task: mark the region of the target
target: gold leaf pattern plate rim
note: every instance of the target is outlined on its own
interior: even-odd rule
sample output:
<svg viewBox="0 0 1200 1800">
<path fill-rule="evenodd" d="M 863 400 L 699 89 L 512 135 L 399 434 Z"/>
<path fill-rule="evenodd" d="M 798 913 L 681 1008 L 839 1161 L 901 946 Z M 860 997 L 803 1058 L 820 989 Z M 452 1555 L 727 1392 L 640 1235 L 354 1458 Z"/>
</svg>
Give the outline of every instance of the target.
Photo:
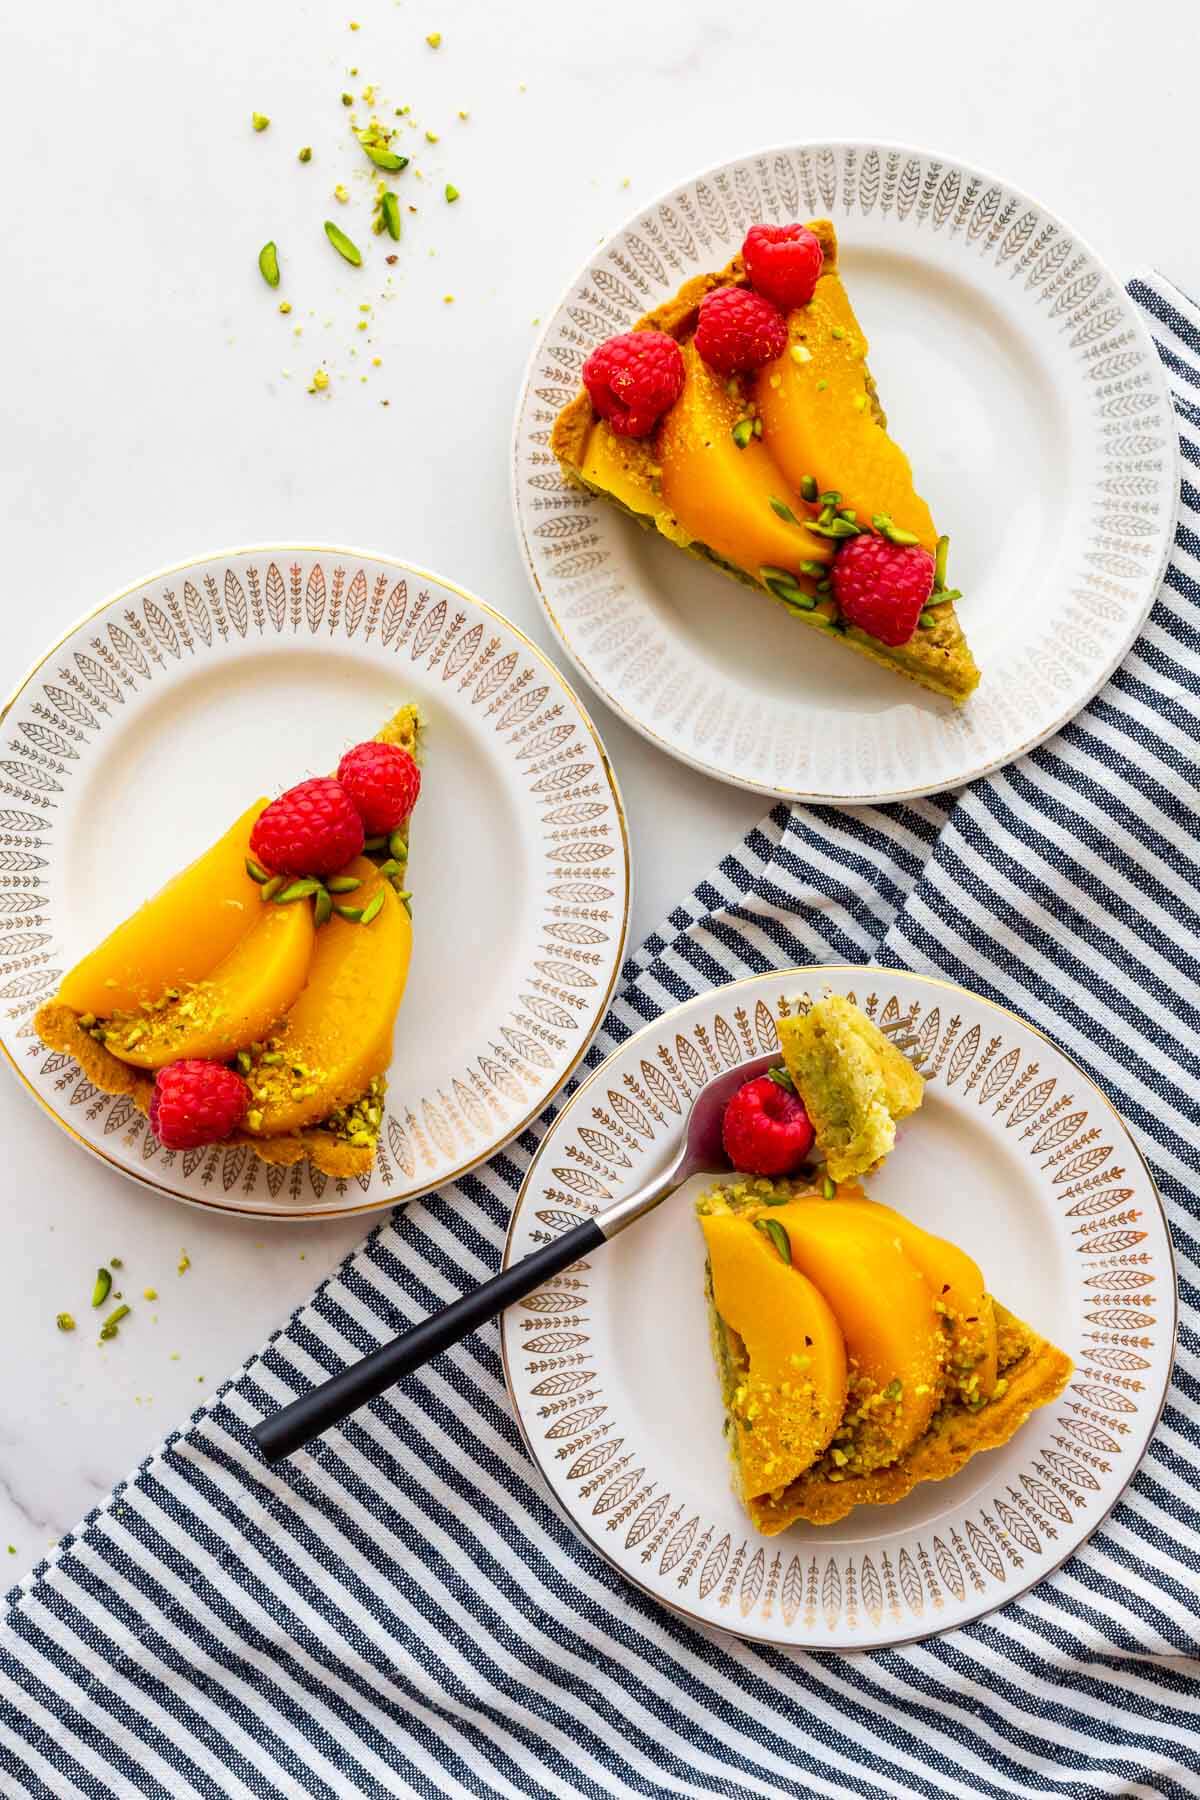
<svg viewBox="0 0 1200 1800">
<path fill-rule="evenodd" d="M 0 910 L 0 1051 L 18 1080 L 66 1134 L 98 1159 L 155 1191 L 187 1204 L 258 1219 L 318 1219 L 370 1213 L 432 1191 L 473 1170 L 527 1127 L 575 1070 L 605 1012 L 619 976 L 629 927 L 632 876 L 627 822 L 616 776 L 595 726 L 575 690 L 540 648 L 498 609 L 448 579 L 402 558 L 346 546 L 276 541 L 194 556 L 153 572 L 105 599 L 66 629 L 20 679 L 0 711 L 0 812 L 7 813 L 0 862 L 0 900 L 22 891 L 35 902 L 29 914 Z M 546 858 L 545 891 L 531 882 L 531 913 L 549 908 L 549 883 L 605 894 L 586 909 L 605 916 L 588 926 L 586 988 L 564 990 L 571 1008 L 541 993 L 571 971 L 572 945 L 557 953 L 554 976 L 532 967 L 515 988 L 529 987 L 550 1021 L 527 1018 L 524 1005 L 497 1008 L 495 1038 L 460 1071 L 445 1071 L 436 1098 L 418 1094 L 400 1119 L 393 1092 L 371 1175 L 336 1182 L 303 1165 L 274 1170 L 234 1148 L 164 1152 L 128 1101 L 98 1094 L 71 1059 L 47 1053 L 32 1033 L 31 1014 L 56 983 L 53 881 L 54 796 L 128 702 L 154 690 L 155 672 L 206 673 L 224 656 L 295 649 L 318 636 L 355 656 L 392 657 L 399 703 L 436 679 L 439 701 L 486 717 L 497 761 L 507 757 L 516 772 L 504 775 L 529 829 L 530 856 Z M 559 848 L 575 828 L 554 832 L 540 814 L 567 806 L 584 760 L 592 794 L 586 831 L 559 868 Z M 586 840 L 609 853 L 606 859 L 577 860 Z M 532 793 L 534 775 L 552 784 L 543 798 Z M 62 654 L 66 668 L 55 678 L 52 660 Z M 443 1091 L 452 1086 L 458 1104 L 452 1111 Z"/>
<path fill-rule="evenodd" d="M 895 1647 L 971 1623 L 1052 1575 L 1109 1516 L 1143 1458 L 1166 1401 L 1178 1322 L 1174 1253 L 1161 1196 L 1141 1150 L 1111 1101 L 1068 1053 L 1024 1016 L 938 978 L 861 965 L 817 965 L 747 977 L 684 1002 L 637 1032 L 584 1080 L 563 1106 L 535 1153 L 514 1207 L 503 1265 L 637 1185 L 666 1154 L 697 1085 L 722 1068 L 773 1047 L 775 1018 L 801 997 L 831 989 L 854 996 L 883 1023 L 912 1013 L 927 1079 L 1012 1153 L 1049 1158 L 1043 1187 L 1052 1242 L 1076 1276 L 1069 1331 L 1033 1318 L 1073 1356 L 1076 1367 L 1060 1400 L 1034 1414 L 1005 1448 L 983 1454 L 933 1494 L 934 1518 L 889 1530 L 884 1508 L 867 1509 L 870 1538 L 800 1525 L 774 1539 L 756 1536 L 732 1494 L 690 1489 L 671 1456 L 638 1439 L 639 1422 L 611 1342 L 605 1284 L 612 1248 L 569 1270 L 502 1317 L 501 1347 L 506 1383 L 526 1448 L 560 1508 L 589 1546 L 645 1594 L 700 1626 L 784 1648 L 843 1652 Z M 717 1386 L 707 1353 L 696 1380 Z M 1117 1177 L 1130 1183 L 1125 1199 L 1111 1199 Z M 1051 1200 L 1076 1202 L 1070 1214 L 1051 1210 Z M 700 1287 L 686 1303 L 704 1311 Z"/>
<path fill-rule="evenodd" d="M 963 785 L 1004 766 L 1060 730 L 1095 695 L 1126 655 L 1153 603 L 1171 547 L 1178 483 L 1178 444 L 1166 381 L 1148 333 L 1124 288 L 1084 238 L 1023 189 L 955 157 L 900 142 L 828 139 L 767 147 L 693 175 L 658 197 L 601 244 L 564 290 L 531 352 L 515 411 L 510 472 L 514 520 L 522 557 L 549 625 L 582 677 L 631 728 L 676 759 L 735 786 L 809 804 L 860 805 L 897 801 Z M 576 392 L 582 359 L 599 335 L 623 330 L 692 275 L 720 267 L 739 247 L 746 224 L 829 214 L 850 246 L 856 232 L 884 234 L 908 255 L 961 256 L 973 280 L 985 265 L 997 305 L 1022 277 L 1031 321 L 1048 343 L 1071 330 L 1072 392 L 1090 415 L 1082 481 L 1073 559 L 1058 634 L 1041 629 L 1026 653 L 1007 652 L 1003 681 L 985 663 L 983 683 L 966 708 L 919 713 L 909 684 L 885 673 L 895 697 L 885 709 L 852 712 L 783 700 L 753 686 L 763 671 L 715 685 L 663 608 L 651 607 L 629 547 L 631 526 L 606 504 L 567 486 L 547 445 L 555 412 Z"/>
</svg>

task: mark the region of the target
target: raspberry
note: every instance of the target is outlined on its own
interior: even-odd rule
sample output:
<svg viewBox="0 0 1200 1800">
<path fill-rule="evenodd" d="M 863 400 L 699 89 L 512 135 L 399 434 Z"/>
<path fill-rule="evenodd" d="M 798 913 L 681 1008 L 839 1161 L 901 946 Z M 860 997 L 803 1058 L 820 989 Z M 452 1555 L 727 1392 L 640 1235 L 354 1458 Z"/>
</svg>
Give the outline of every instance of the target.
<svg viewBox="0 0 1200 1800">
<path fill-rule="evenodd" d="M 345 753 L 338 766 L 338 779 L 354 804 L 368 836 L 389 833 L 404 823 L 413 810 L 420 791 L 421 774 L 412 756 L 400 747 L 374 741 L 362 743 Z"/>
<path fill-rule="evenodd" d="M 266 807 L 257 820 L 250 837 L 251 854 L 273 874 L 322 876 L 340 869 L 363 849 L 364 827 L 352 799 L 338 780 L 321 776 L 296 785 Z"/>
<path fill-rule="evenodd" d="M 891 647 L 904 644 L 913 636 L 921 613 L 932 591 L 935 559 L 920 545 L 897 545 L 883 537 L 867 533 L 846 540 L 833 561 L 831 576 L 833 593 L 844 620 Z"/>
<path fill-rule="evenodd" d="M 811 302 L 824 260 L 820 242 L 810 230 L 798 223 L 781 226 L 756 225 L 749 230 L 742 246 L 743 264 L 753 288 L 785 311 Z"/>
<path fill-rule="evenodd" d="M 749 288 L 721 287 L 709 292 L 701 303 L 695 337 L 695 348 L 705 362 L 718 373 L 725 376 L 756 370 L 782 353 L 787 343 L 787 327 L 784 317 L 771 302 Z"/>
<path fill-rule="evenodd" d="M 614 336 L 603 343 L 586 359 L 581 377 L 595 411 L 608 422 L 618 435 L 634 437 L 648 436 L 662 416 L 678 398 L 684 385 L 684 364 L 678 344 L 667 333 L 647 329 Z"/>
<path fill-rule="evenodd" d="M 723 1145 L 734 1169 L 761 1176 L 780 1176 L 794 1172 L 805 1159 L 814 1141 L 814 1131 L 803 1103 L 794 1092 L 778 1083 L 768 1075 L 751 1080 L 738 1089 L 726 1107 L 722 1128 Z"/>
<path fill-rule="evenodd" d="M 149 1107 L 150 1128 L 166 1149 L 186 1149 L 224 1141 L 243 1119 L 248 1103 L 248 1089 L 240 1076 L 222 1063 L 201 1059 L 185 1059 L 159 1069 Z"/>
</svg>

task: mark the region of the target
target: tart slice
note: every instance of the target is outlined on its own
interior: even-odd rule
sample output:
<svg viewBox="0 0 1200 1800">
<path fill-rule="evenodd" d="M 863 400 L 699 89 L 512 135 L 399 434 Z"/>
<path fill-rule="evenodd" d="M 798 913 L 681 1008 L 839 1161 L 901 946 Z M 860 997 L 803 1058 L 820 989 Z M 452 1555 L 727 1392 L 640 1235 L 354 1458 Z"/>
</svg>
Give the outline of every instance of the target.
<svg viewBox="0 0 1200 1800">
<path fill-rule="evenodd" d="M 741 254 L 720 271 L 688 280 L 674 297 L 641 319 L 633 332 L 600 345 L 584 365 L 584 389 L 559 414 L 552 433 L 553 450 L 568 478 L 615 504 L 680 547 L 780 601 L 799 621 L 959 704 L 980 681 L 945 575 L 949 539 L 939 533 L 901 447 L 891 438 L 866 360 L 868 344 L 842 281 L 835 228 L 827 219 L 800 226 L 751 228 Z"/>
<path fill-rule="evenodd" d="M 96 1088 L 132 1098 L 168 1150 L 208 1144 L 245 1144 L 266 1163 L 290 1164 L 305 1160 L 335 1178 L 366 1173 L 373 1165 L 396 1018 L 405 987 L 413 940 L 407 878 L 409 817 L 418 794 L 420 722 L 415 707 L 405 705 L 373 739 L 343 756 L 337 776 L 304 782 L 271 803 L 256 800 L 212 846 L 131 915 L 65 976 L 57 995 L 35 1014 L 34 1027 L 47 1047 L 74 1056 Z"/>
<path fill-rule="evenodd" d="M 696 1205 L 707 1248 L 706 1284 L 713 1347 L 722 1389 L 735 1488 L 757 1530 L 772 1536 L 798 1521 L 831 1524 L 862 1504 L 893 1504 L 922 1482 L 946 1479 L 978 1452 L 1005 1444 L 1034 1410 L 1058 1396 L 1072 1371 L 1069 1358 L 989 1296 L 979 1267 L 963 1251 L 868 1198 L 858 1184 L 734 1178 L 703 1195 Z"/>
<path fill-rule="evenodd" d="M 835 1181 L 856 1177 L 877 1166 L 894 1146 L 896 1123 L 919 1108 L 923 1094 L 923 1079 L 877 1026 L 850 1000 L 832 993 L 814 1002 L 808 1010 L 776 1021 L 787 1074 L 807 1113 L 829 1174 Z"/>
</svg>

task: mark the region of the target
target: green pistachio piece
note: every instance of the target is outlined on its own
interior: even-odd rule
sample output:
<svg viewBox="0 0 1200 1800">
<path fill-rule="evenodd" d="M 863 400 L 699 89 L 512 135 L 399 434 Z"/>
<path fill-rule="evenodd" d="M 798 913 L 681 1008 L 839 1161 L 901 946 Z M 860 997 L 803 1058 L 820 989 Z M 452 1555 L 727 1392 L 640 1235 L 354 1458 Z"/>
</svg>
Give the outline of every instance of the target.
<svg viewBox="0 0 1200 1800">
<path fill-rule="evenodd" d="M 389 191 L 381 196 L 380 205 L 381 218 L 389 236 L 395 241 L 399 241 L 401 234 L 401 219 L 400 206 L 396 196 Z"/>
<path fill-rule="evenodd" d="M 776 514 L 787 522 L 796 523 L 796 518 L 792 510 L 784 501 L 772 496 L 769 502 L 772 509 Z"/>
<path fill-rule="evenodd" d="M 268 241 L 259 252 L 258 261 L 259 270 L 267 284 L 273 288 L 279 287 L 280 273 L 277 250 L 274 241 Z"/>
<path fill-rule="evenodd" d="M 754 421 L 749 418 L 738 419 L 732 428 L 731 435 L 734 442 L 737 447 L 744 450 L 752 440 L 754 433 Z"/>
<path fill-rule="evenodd" d="M 112 1277 L 108 1268 L 102 1267 L 97 1270 L 91 1302 L 93 1308 L 99 1308 L 108 1297 L 112 1287 Z"/>
<path fill-rule="evenodd" d="M 935 588 L 941 589 L 945 588 L 950 540 L 948 535 L 943 535 L 938 538 L 935 551 L 935 559 L 934 582 Z"/>
<path fill-rule="evenodd" d="M 251 118 L 252 126 L 255 132 L 260 133 L 266 129 L 270 123 L 269 116 L 256 112 L 252 112 Z"/>
<path fill-rule="evenodd" d="M 757 1219 L 754 1227 L 768 1237 L 783 1260 L 790 1264 L 792 1259 L 790 1239 L 784 1227 L 777 1221 L 769 1219 Z"/>
<path fill-rule="evenodd" d="M 830 1177 L 826 1176 L 823 1180 L 822 1185 L 822 1192 L 825 1199 L 830 1200 L 835 1198 L 837 1190 L 836 1185 Z"/>
<path fill-rule="evenodd" d="M 455 203 L 460 197 L 460 192 L 453 184 L 447 183 L 444 190 L 447 203 Z"/>
<path fill-rule="evenodd" d="M 251 857 L 247 856 L 245 860 L 246 871 L 253 881 L 260 885 L 265 884 L 269 878 L 268 872 Z"/>
<path fill-rule="evenodd" d="M 407 167 L 409 159 L 405 156 L 395 152 L 388 148 L 374 144 L 365 143 L 359 140 L 364 153 L 375 166 L 387 172 L 398 172 Z"/>
<path fill-rule="evenodd" d="M 361 923 L 363 918 L 363 909 L 348 906 L 332 902 L 333 911 L 340 917 L 352 923 Z"/>
<path fill-rule="evenodd" d="M 324 229 L 329 242 L 342 257 L 353 266 L 358 267 L 362 265 L 362 254 L 356 244 L 331 220 L 325 220 Z"/>
<path fill-rule="evenodd" d="M 805 475 L 801 478 L 800 487 L 800 492 L 803 499 L 809 503 L 816 502 L 818 495 L 818 486 L 814 477 L 810 475 Z"/>
<path fill-rule="evenodd" d="M 58 1330 L 62 1332 L 70 1332 L 76 1329 L 76 1323 L 74 1317 L 67 1311 L 56 1314 L 56 1325 Z"/>
<path fill-rule="evenodd" d="M 330 877 L 325 884 L 331 894 L 351 892 L 361 885 L 361 878 L 345 875 Z"/>
<path fill-rule="evenodd" d="M 306 877 L 292 881 L 273 896 L 273 900 L 276 905 L 285 905 L 307 897 L 317 892 L 322 884 L 314 878 Z"/>
<path fill-rule="evenodd" d="M 384 891 L 381 887 L 371 898 L 361 913 L 361 923 L 368 926 L 378 915 L 382 908 L 384 901 Z"/>
<path fill-rule="evenodd" d="M 329 892 L 326 887 L 321 887 L 317 890 L 314 900 L 314 925 L 319 928 L 324 925 L 331 917 L 332 909 L 332 900 Z"/>
<path fill-rule="evenodd" d="M 844 539 L 862 534 L 862 528 L 848 520 L 835 516 L 827 522 L 818 521 L 806 521 L 805 528 L 816 534 L 835 539 Z"/>
<path fill-rule="evenodd" d="M 281 876 L 274 876 L 260 887 L 260 900 L 265 903 L 273 899 L 276 894 L 285 886 L 285 878 Z"/>
</svg>

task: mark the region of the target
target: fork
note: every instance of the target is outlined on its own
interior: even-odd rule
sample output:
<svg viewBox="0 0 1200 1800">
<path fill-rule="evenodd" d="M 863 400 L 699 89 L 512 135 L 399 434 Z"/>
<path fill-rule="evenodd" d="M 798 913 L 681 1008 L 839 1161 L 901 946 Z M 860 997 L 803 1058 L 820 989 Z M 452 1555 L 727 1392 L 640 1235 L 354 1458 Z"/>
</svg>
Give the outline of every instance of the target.
<svg viewBox="0 0 1200 1800">
<path fill-rule="evenodd" d="M 749 1060 L 719 1074 L 700 1089 L 689 1112 L 680 1147 L 668 1166 L 628 1195 L 513 1264 L 258 1423 L 250 1432 L 265 1460 L 272 1464 L 284 1459 L 550 1279 L 606 1243 L 662 1203 L 695 1175 L 729 1169 L 722 1143 L 722 1121 L 726 1105 L 738 1088 L 781 1062 L 778 1050 Z M 917 1044 L 915 1036 L 891 1036 L 896 1047 L 904 1052 Z M 912 1025 L 911 1016 L 882 1027 L 890 1036 Z"/>
</svg>

